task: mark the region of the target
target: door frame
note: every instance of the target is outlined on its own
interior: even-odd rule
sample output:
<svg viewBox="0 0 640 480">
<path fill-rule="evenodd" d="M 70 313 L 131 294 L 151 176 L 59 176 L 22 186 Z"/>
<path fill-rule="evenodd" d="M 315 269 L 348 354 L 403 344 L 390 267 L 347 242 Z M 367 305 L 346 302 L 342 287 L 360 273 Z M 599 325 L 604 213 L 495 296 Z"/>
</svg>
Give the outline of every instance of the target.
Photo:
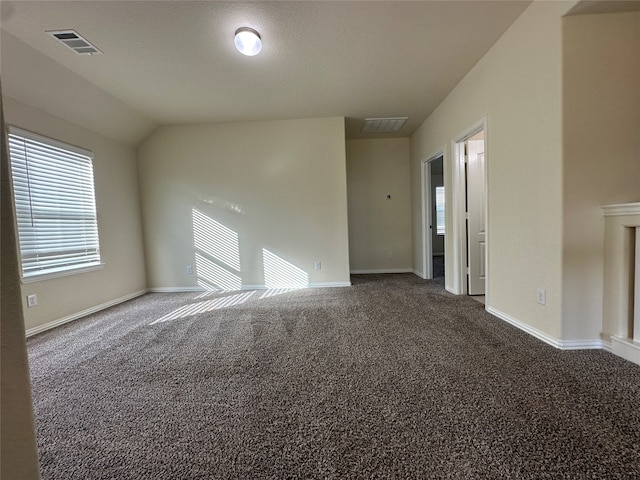
<svg viewBox="0 0 640 480">
<path fill-rule="evenodd" d="M 427 157 L 421 161 L 421 180 L 422 202 L 422 228 L 423 276 L 424 279 L 433 279 L 433 268 L 432 259 L 433 255 L 432 232 L 427 235 L 427 226 L 433 226 L 433 219 L 432 208 L 433 210 L 431 191 L 431 162 L 441 158 L 443 162 L 443 181 L 445 185 L 447 177 L 445 165 L 444 146 L 434 154 Z M 446 221 L 445 223 L 445 239 L 446 237 Z M 446 247 L 445 249 L 445 263 L 446 261 Z"/>
<path fill-rule="evenodd" d="M 484 180 L 485 198 L 485 228 L 486 236 L 485 263 L 486 267 L 485 286 L 485 306 L 489 305 L 489 277 L 490 273 L 489 252 L 489 198 L 488 182 L 489 162 L 488 122 L 486 114 L 480 119 L 454 138 L 451 143 L 451 150 L 453 154 L 452 171 L 452 198 L 453 250 L 451 258 L 453 269 L 453 276 L 450 292 L 457 294 L 465 295 L 468 293 L 467 282 L 467 237 L 466 214 L 466 181 L 465 174 L 464 143 L 479 132 L 484 130 L 484 146 L 485 176 Z"/>
</svg>

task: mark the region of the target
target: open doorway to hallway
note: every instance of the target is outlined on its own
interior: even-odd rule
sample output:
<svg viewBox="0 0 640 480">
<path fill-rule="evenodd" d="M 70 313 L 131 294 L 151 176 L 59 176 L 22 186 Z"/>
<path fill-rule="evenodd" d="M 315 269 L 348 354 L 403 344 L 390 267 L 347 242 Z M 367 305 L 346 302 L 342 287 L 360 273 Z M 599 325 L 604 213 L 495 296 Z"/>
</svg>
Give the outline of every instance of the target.
<svg viewBox="0 0 640 480">
<path fill-rule="evenodd" d="M 430 162 L 429 161 L 431 192 L 431 226 L 430 230 L 432 251 L 431 250 L 432 272 L 433 279 L 444 279 L 445 272 L 445 191 L 443 169 L 443 157 L 441 156 Z"/>
<path fill-rule="evenodd" d="M 486 272 L 486 201 L 485 184 L 484 131 L 482 130 L 465 141 L 466 161 L 466 192 L 467 214 L 467 265 L 468 269 L 467 280 L 467 294 L 477 296 L 484 296 L 485 292 Z"/>
<path fill-rule="evenodd" d="M 446 208 L 445 201 L 444 154 L 444 149 L 422 161 L 422 193 L 423 257 L 423 265 L 424 279 L 445 279 L 445 236 L 446 232 L 445 213 Z"/>
<path fill-rule="evenodd" d="M 484 119 L 453 141 L 454 165 L 453 200 L 455 204 L 453 215 L 455 256 L 454 263 L 455 288 L 458 293 L 470 295 L 485 303 L 486 288 L 488 271 L 487 250 L 487 186 L 486 163 L 486 123 Z"/>
</svg>

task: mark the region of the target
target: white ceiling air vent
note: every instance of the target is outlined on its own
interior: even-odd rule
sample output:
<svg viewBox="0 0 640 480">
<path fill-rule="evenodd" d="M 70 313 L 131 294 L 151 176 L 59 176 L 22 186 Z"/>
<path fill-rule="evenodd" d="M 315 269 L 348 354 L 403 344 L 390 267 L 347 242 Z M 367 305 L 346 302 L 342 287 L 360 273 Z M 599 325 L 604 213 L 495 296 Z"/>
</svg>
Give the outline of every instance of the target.
<svg viewBox="0 0 640 480">
<path fill-rule="evenodd" d="M 381 133 L 398 132 L 403 126 L 408 119 L 408 117 L 391 117 L 389 118 L 369 118 L 365 119 L 362 128 L 362 132 L 369 133 Z"/>
<path fill-rule="evenodd" d="M 70 48 L 78 54 L 83 55 L 96 55 L 104 53 L 89 42 L 76 32 L 73 30 L 57 30 L 55 31 L 48 31 L 46 32 Z"/>
</svg>

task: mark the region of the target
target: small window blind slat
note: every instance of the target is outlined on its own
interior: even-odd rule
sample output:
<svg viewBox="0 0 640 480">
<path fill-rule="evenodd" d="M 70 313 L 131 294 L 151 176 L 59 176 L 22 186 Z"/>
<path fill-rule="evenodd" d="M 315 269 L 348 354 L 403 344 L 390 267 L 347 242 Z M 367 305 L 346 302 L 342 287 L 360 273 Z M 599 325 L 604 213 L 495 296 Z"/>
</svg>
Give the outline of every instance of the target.
<svg viewBox="0 0 640 480">
<path fill-rule="evenodd" d="M 93 178 L 92 152 L 13 127 L 9 127 L 9 145 L 23 277 L 28 277 L 93 266 L 101 264 Z"/>
</svg>

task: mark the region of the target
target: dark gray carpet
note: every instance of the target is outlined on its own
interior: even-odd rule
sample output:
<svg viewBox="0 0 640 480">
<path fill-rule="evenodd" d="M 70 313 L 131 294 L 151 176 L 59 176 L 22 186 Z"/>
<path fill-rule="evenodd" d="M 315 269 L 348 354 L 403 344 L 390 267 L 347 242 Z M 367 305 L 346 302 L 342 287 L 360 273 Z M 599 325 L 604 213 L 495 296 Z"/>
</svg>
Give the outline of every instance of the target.
<svg viewBox="0 0 640 480">
<path fill-rule="evenodd" d="M 441 255 L 442 256 L 433 256 L 433 278 L 436 279 L 440 278 L 444 278 L 445 274 L 445 257 Z"/>
<path fill-rule="evenodd" d="M 196 294 L 151 294 L 29 339 L 29 347 L 41 467 L 43 479 L 224 479 L 229 478 L 396 479 L 640 479 L 640 367 L 602 351 L 558 351 L 491 316 L 473 299 L 447 294 L 438 283 L 403 274 L 353 277 L 354 287 L 302 290 L 260 299 L 260 292 L 247 298 L 226 294 L 195 299 Z"/>
</svg>

